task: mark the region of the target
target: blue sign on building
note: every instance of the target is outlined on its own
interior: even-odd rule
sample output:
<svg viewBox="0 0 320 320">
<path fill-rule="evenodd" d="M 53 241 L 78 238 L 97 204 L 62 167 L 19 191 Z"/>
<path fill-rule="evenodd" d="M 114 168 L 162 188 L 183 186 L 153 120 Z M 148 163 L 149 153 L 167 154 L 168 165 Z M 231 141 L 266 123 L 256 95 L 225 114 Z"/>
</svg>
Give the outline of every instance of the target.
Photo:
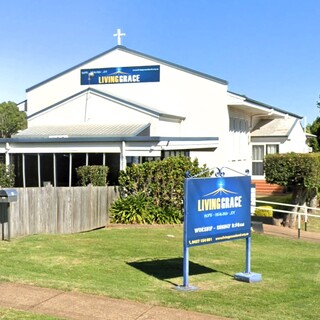
<svg viewBox="0 0 320 320">
<path fill-rule="evenodd" d="M 81 85 L 113 84 L 135 83 L 148 82 L 160 82 L 160 65 L 154 65 L 152 66 L 123 67 L 108 68 L 90 69 L 81 69 Z"/>
<path fill-rule="evenodd" d="M 250 200 L 251 186 L 251 180 L 249 176 L 241 177 L 202 178 L 193 178 L 185 180 L 185 222 L 186 244 L 188 247 L 237 239 L 249 237 L 251 232 Z"/>
</svg>

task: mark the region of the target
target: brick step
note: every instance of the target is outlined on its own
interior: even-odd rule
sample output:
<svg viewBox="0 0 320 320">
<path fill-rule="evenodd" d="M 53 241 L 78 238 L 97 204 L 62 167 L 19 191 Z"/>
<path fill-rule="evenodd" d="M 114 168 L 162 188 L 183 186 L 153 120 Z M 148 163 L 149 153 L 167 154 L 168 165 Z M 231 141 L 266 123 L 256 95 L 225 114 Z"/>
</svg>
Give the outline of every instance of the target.
<svg viewBox="0 0 320 320">
<path fill-rule="evenodd" d="M 262 195 L 261 194 L 265 195 L 274 194 L 279 194 L 284 193 L 284 187 L 274 184 L 270 184 L 263 180 L 252 180 L 252 184 L 255 184 L 256 188 L 256 194 Z"/>
</svg>

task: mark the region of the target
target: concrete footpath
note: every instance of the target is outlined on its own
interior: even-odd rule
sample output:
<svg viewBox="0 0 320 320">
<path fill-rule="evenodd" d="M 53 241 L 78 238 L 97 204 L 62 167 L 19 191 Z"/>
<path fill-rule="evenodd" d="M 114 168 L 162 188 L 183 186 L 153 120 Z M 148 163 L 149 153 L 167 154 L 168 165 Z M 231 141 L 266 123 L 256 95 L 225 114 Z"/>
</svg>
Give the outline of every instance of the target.
<svg viewBox="0 0 320 320">
<path fill-rule="evenodd" d="M 300 231 L 300 238 L 298 238 L 298 230 L 296 229 L 291 229 L 287 227 L 277 226 L 264 224 L 263 227 L 263 234 L 273 236 L 282 237 L 299 240 L 316 242 L 320 242 L 320 233 L 305 231 L 302 228 Z"/>
<path fill-rule="evenodd" d="M 52 315 L 63 319 L 86 320 L 149 320 L 177 320 L 181 319 L 186 320 L 222 320 L 226 318 L 205 314 L 151 305 L 125 300 L 121 300 L 105 297 L 73 292 L 68 292 L 52 289 L 35 287 L 28 285 L 13 283 L 0 283 L 0 306 L 40 314 Z M 263 225 L 263 233 L 267 235 L 284 237 L 298 240 L 298 231 L 291 229 L 282 227 L 267 225 Z M 311 232 L 300 231 L 300 240 L 312 241 L 320 243 L 320 234 Z M 6 319 L 4 314 L 0 319 Z"/>
<path fill-rule="evenodd" d="M 121 300 L 87 294 L 72 292 L 65 292 L 59 290 L 35 287 L 16 283 L 0 283 L 0 306 L 39 314 L 44 314 L 59 317 L 63 319 L 86 320 L 168 320 L 222 320 L 227 318 L 225 318 L 194 312 L 190 312 L 182 310 L 149 305 L 127 300 Z M 5 316 L 0 318 L 5 319 Z"/>
</svg>

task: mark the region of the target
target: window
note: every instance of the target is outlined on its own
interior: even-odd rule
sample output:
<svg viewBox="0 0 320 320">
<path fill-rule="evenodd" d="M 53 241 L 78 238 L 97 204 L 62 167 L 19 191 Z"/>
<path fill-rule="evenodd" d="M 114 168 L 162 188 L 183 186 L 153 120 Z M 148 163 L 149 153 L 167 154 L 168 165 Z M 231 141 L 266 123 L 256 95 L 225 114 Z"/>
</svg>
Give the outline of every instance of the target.
<svg viewBox="0 0 320 320">
<path fill-rule="evenodd" d="M 279 145 L 273 144 L 268 144 L 270 145 L 266 145 L 266 154 L 274 154 L 279 153 Z"/>
<path fill-rule="evenodd" d="M 263 176 L 264 174 L 264 160 L 265 154 L 274 154 L 279 153 L 279 145 L 275 144 L 269 144 L 265 145 L 253 145 L 252 148 L 252 174 L 254 175 L 258 175 Z"/>
<path fill-rule="evenodd" d="M 240 118 L 230 117 L 229 122 L 229 127 L 230 145 L 229 152 L 230 152 L 229 156 L 230 160 L 243 160 L 248 159 L 248 145 L 249 123 L 247 119 Z"/>
<path fill-rule="evenodd" d="M 190 156 L 190 152 L 185 150 L 173 150 L 167 151 L 169 150 L 162 152 L 162 157 L 164 158 L 176 156 L 183 156 L 188 157 Z"/>
</svg>

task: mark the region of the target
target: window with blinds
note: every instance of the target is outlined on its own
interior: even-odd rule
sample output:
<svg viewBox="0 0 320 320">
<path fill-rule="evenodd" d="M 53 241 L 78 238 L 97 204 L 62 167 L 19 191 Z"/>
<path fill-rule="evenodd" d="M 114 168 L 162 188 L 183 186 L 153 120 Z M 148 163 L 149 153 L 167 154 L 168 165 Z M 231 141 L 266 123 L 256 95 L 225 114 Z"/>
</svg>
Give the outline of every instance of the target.
<svg viewBox="0 0 320 320">
<path fill-rule="evenodd" d="M 229 129 L 230 141 L 231 145 L 229 149 L 229 160 L 244 160 L 248 158 L 248 142 L 249 126 L 249 122 L 247 119 L 234 117 L 230 117 L 229 125 Z"/>
<path fill-rule="evenodd" d="M 253 145 L 252 148 L 252 174 L 254 175 L 258 175 L 263 176 L 264 174 L 264 158 L 266 154 L 274 154 L 279 153 L 279 145 L 277 144 L 265 144 L 261 145 Z"/>
</svg>

